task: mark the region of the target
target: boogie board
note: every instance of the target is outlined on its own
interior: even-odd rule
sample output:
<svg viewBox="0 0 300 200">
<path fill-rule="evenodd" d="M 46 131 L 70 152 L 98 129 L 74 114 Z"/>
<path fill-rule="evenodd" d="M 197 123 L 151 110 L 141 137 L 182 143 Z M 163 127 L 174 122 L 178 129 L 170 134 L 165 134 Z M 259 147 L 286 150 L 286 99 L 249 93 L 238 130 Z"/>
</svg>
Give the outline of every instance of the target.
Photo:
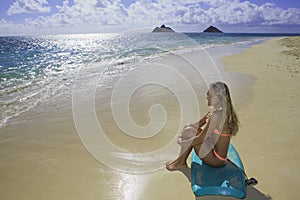
<svg viewBox="0 0 300 200">
<path fill-rule="evenodd" d="M 226 164 L 222 167 L 218 168 L 212 167 L 202 162 L 202 161 L 193 150 L 192 154 L 191 173 L 192 190 L 196 196 L 207 196 L 205 195 L 216 196 L 220 195 L 225 196 L 229 196 L 237 198 L 245 198 L 246 194 L 246 188 L 245 181 L 244 168 L 241 160 L 236 150 L 232 144 L 230 143 L 227 156 L 228 160 Z"/>
</svg>

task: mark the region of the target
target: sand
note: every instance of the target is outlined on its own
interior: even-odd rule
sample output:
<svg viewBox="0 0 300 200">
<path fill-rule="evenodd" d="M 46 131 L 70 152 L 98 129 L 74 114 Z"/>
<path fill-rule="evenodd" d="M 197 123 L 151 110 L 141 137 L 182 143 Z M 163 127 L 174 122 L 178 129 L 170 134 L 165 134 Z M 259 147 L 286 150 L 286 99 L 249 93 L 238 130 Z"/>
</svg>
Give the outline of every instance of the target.
<svg viewBox="0 0 300 200">
<path fill-rule="evenodd" d="M 27 120 L 19 123 L 0 128 L 0 199 L 10 200 L 21 199 L 61 199 L 65 200 L 83 199 L 134 200 L 173 199 L 183 200 L 196 199 L 222 199 L 213 197 L 197 198 L 193 195 L 190 185 L 188 171 L 170 172 L 162 168 L 150 173 L 136 174 L 122 172 L 114 170 L 95 159 L 84 147 L 79 137 L 74 122 L 71 104 L 58 111 L 46 113 L 25 113 L 19 117 Z M 297 199 L 296 181 L 299 176 L 299 151 L 297 147 L 297 130 L 299 126 L 296 121 L 299 116 L 299 96 L 297 92 L 299 81 L 298 69 L 299 65 L 299 50 L 293 47 L 297 38 L 285 38 L 283 39 L 274 39 L 250 48 L 240 54 L 224 57 L 226 69 L 231 73 L 223 72 L 220 67 L 221 74 L 232 90 L 233 101 L 239 114 L 242 125 L 240 131 L 233 141 L 242 158 L 248 175 L 256 177 L 259 181 L 258 186 L 248 188 L 248 194 L 246 199 Z M 133 151 L 152 150 L 157 148 L 170 140 L 170 133 L 173 129 L 178 127 L 177 109 L 172 108 L 176 101 L 168 99 L 158 99 L 159 95 L 169 92 L 155 88 L 145 91 L 154 97 L 146 101 L 137 95 L 132 103 L 137 105 L 132 111 L 133 117 L 141 124 L 148 120 L 144 110 L 140 113 L 144 106 L 157 101 L 165 105 L 167 110 L 171 110 L 170 124 L 174 126 L 167 125 L 163 134 L 153 137 L 149 142 L 145 141 L 137 146 L 133 145 L 139 141 L 125 136 L 111 138 L 119 146 L 128 148 Z M 110 128 L 114 134 L 118 131 L 109 121 L 109 104 L 101 108 L 108 99 L 96 103 L 98 118 L 104 117 L 104 128 Z M 187 55 L 190 61 L 196 65 L 200 62 L 195 52 Z M 200 89 L 199 98 L 203 100 L 202 110 L 205 109 L 205 90 Z M 196 74 L 189 78 L 197 89 L 199 82 Z M 172 64 L 178 63 L 175 58 L 169 57 L 162 62 Z M 179 88 L 180 95 L 185 96 L 188 92 Z M 171 157 L 176 156 L 178 146 L 174 146 L 175 151 L 171 153 Z"/>
<path fill-rule="evenodd" d="M 300 165 L 299 156 L 300 151 L 298 147 L 299 133 L 300 126 L 299 123 L 299 114 L 300 98 L 299 94 L 300 80 L 300 55 L 299 51 L 300 41 L 300 37 L 292 37 L 290 38 L 279 38 L 271 40 L 248 49 L 241 53 L 224 58 L 227 70 L 247 74 L 253 75 L 256 79 L 252 89 L 253 95 L 250 103 L 238 111 L 242 125 L 238 136 L 234 138 L 234 142 L 237 146 L 242 157 L 248 174 L 257 178 L 260 181 L 256 188 L 264 193 L 268 194 L 274 199 L 297 199 L 299 195 L 297 191 Z M 237 98 L 234 103 L 239 103 Z"/>
</svg>

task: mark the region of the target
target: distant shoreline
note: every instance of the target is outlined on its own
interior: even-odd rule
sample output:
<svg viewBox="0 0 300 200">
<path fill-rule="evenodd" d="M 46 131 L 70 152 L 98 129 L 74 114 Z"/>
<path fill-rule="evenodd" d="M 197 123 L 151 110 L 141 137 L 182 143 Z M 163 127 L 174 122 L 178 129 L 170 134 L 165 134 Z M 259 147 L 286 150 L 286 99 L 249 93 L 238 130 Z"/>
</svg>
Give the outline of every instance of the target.
<svg viewBox="0 0 300 200">
<path fill-rule="evenodd" d="M 54 34 L 46 34 L 28 35 L 22 35 L 18 34 L 14 35 L 0 35 L 0 37 L 41 37 L 50 36 L 75 35 L 87 35 L 110 34 L 121 34 L 124 32 L 100 32 L 98 33 L 92 32 L 90 33 L 72 33 Z M 264 35 L 283 36 L 287 36 L 285 37 L 294 36 L 300 36 L 300 33 L 288 33 L 280 32 L 276 33 L 270 32 L 222 32 L 224 33 L 220 33 L 220 35 L 225 34 L 234 34 L 239 35 L 237 34 L 254 35 Z M 179 32 L 175 32 L 173 33 L 186 34 L 195 34 L 204 33 L 200 31 L 181 31 Z M 143 31 L 139 33 L 151 33 L 151 29 L 148 30 L 150 31 Z M 211 34 L 209 32 L 205 34 Z M 168 32 L 171 33 L 173 32 Z"/>
</svg>

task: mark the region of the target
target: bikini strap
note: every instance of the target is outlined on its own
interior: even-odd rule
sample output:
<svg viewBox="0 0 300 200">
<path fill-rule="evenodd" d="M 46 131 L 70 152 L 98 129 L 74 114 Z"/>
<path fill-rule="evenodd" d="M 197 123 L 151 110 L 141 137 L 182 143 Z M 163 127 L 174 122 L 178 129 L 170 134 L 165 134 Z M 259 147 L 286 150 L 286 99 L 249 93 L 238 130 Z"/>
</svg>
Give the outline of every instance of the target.
<svg viewBox="0 0 300 200">
<path fill-rule="evenodd" d="M 213 132 L 218 135 L 227 137 L 230 136 L 231 136 L 231 134 L 227 134 L 221 133 L 218 129 L 214 129 L 214 131 Z"/>
<path fill-rule="evenodd" d="M 220 160 L 226 162 L 227 162 L 227 158 L 224 158 L 218 154 L 214 149 L 213 151 L 214 155 Z"/>
</svg>

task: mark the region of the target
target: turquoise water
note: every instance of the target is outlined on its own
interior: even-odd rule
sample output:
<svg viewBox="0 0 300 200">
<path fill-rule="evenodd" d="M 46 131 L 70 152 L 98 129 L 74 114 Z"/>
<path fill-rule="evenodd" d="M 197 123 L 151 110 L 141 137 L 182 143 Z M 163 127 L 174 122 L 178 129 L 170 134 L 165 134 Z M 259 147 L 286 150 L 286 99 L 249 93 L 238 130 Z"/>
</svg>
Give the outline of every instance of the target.
<svg viewBox="0 0 300 200">
<path fill-rule="evenodd" d="M 172 53 L 177 53 L 210 46 L 235 43 L 262 39 L 279 36 L 287 36 L 280 34 L 218 34 L 196 33 L 177 34 L 175 33 L 135 33 L 133 34 L 92 34 L 70 35 L 41 36 L 37 37 L 0 37 L 0 125 L 3 126 L 12 118 L 35 107 L 38 104 L 59 95 L 70 94 L 72 90 L 72 84 L 79 69 L 90 63 L 99 63 L 99 66 L 106 67 L 102 82 L 104 84 L 114 77 L 122 75 L 132 68 L 132 63 L 141 62 L 154 58 L 163 56 Z"/>
</svg>

